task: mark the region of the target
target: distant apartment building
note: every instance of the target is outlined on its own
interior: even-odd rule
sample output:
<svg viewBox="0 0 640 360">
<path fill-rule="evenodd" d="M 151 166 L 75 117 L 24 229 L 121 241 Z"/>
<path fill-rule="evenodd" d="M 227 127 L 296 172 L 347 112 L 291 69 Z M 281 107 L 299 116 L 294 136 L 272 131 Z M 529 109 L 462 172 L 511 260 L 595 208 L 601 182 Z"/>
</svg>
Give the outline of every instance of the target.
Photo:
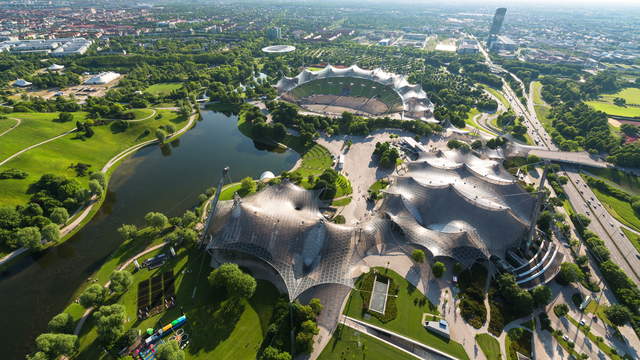
<svg viewBox="0 0 640 360">
<path fill-rule="evenodd" d="M 281 39 L 282 37 L 281 28 L 279 27 L 272 27 L 267 30 L 267 37 L 272 40 Z"/>
<path fill-rule="evenodd" d="M 84 38 L 60 38 L 58 39 L 19 40 L 0 42 L 0 52 L 7 51 L 14 53 L 47 53 L 53 56 L 83 55 L 88 50 L 92 43 L 92 41 Z"/>
</svg>

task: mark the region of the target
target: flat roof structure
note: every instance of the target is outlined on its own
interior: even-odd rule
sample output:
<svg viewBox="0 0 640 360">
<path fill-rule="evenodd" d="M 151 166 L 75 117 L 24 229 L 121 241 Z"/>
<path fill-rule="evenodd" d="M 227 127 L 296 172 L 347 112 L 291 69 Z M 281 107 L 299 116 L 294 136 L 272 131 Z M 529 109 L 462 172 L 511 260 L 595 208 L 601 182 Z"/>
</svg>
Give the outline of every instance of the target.
<svg viewBox="0 0 640 360">
<path fill-rule="evenodd" d="M 291 52 L 296 50 L 296 46 L 286 45 L 271 45 L 273 46 L 269 46 L 262 48 L 262 51 L 266 53 L 276 53 L 274 54 L 282 53 L 286 53 Z"/>
</svg>

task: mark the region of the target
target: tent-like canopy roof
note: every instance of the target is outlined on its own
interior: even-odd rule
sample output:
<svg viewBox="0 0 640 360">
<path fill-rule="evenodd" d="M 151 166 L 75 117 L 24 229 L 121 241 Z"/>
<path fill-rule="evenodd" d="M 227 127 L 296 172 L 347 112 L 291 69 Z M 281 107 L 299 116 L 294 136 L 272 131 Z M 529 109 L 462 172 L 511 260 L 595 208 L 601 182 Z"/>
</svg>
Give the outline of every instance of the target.
<svg viewBox="0 0 640 360">
<path fill-rule="evenodd" d="M 338 68 L 328 64 L 324 69 L 317 71 L 313 71 L 306 69 L 294 77 L 284 77 L 276 85 L 279 94 L 287 92 L 300 85 L 315 80 L 336 77 L 348 77 L 359 78 L 373 81 L 383 85 L 391 87 L 402 99 L 404 111 L 411 113 L 423 113 L 429 111 L 433 111 L 434 106 L 421 86 L 417 84 L 411 84 L 406 80 L 405 76 L 387 72 L 381 69 L 366 70 L 354 65 L 347 68 Z"/>
</svg>

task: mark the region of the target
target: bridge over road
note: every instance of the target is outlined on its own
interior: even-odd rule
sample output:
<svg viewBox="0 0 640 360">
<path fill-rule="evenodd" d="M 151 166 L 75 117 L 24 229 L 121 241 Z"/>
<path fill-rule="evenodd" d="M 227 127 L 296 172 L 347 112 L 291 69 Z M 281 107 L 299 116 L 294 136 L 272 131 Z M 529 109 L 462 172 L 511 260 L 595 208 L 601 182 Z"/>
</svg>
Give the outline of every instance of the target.
<svg viewBox="0 0 640 360">
<path fill-rule="evenodd" d="M 562 163 L 574 165 L 579 165 L 604 168 L 607 167 L 612 167 L 613 165 L 601 159 L 600 157 L 592 155 L 584 151 L 580 152 L 571 152 L 551 150 L 544 149 L 540 147 L 516 145 L 517 146 L 512 146 L 508 149 L 508 153 L 513 156 L 518 156 L 534 155 L 539 157 L 539 158 Z"/>
</svg>

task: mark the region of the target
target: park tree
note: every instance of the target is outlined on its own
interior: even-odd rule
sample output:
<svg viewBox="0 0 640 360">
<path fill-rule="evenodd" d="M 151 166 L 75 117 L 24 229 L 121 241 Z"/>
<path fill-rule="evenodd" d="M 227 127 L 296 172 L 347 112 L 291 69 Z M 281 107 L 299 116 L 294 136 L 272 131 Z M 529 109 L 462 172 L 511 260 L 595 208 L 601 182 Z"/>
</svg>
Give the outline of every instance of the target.
<svg viewBox="0 0 640 360">
<path fill-rule="evenodd" d="M 565 262 L 561 264 L 561 267 L 557 277 L 558 281 L 562 284 L 567 285 L 574 282 L 578 282 L 582 281 L 585 277 L 585 275 L 577 264 Z"/>
<path fill-rule="evenodd" d="M 615 97 L 613 100 L 613 103 L 617 106 L 623 107 L 626 106 L 626 100 L 623 98 L 619 97 Z"/>
<path fill-rule="evenodd" d="M 27 227 L 19 229 L 15 232 L 15 238 L 18 244 L 23 247 L 34 250 L 38 250 L 42 247 L 41 239 L 41 235 L 40 230 L 36 227 Z"/>
<path fill-rule="evenodd" d="M 437 261 L 433 264 L 432 269 L 432 271 L 435 277 L 438 278 L 442 277 L 445 271 L 446 271 L 446 267 L 445 264 L 439 261 Z"/>
<path fill-rule="evenodd" d="M 125 270 L 121 270 L 119 271 L 115 271 L 111 274 L 110 279 L 109 289 L 117 294 L 122 294 L 127 291 L 132 283 L 132 276 L 130 272 Z"/>
<path fill-rule="evenodd" d="M 296 334 L 295 341 L 297 350 L 302 353 L 310 354 L 313 350 L 313 337 L 319 333 L 319 330 L 316 322 L 312 320 L 307 320 L 302 322 L 300 326 L 300 331 Z"/>
<path fill-rule="evenodd" d="M 117 230 L 118 232 L 125 241 L 127 240 L 131 240 L 136 234 L 138 230 L 136 225 L 130 224 L 122 224 Z"/>
<path fill-rule="evenodd" d="M 51 210 L 50 216 L 49 214 L 49 219 L 55 223 L 60 225 L 66 223 L 69 218 L 68 210 L 63 207 L 56 207 Z"/>
<path fill-rule="evenodd" d="M 605 309 L 604 312 L 607 317 L 613 324 L 617 326 L 621 326 L 625 324 L 630 321 L 631 317 L 631 313 L 628 308 L 622 305 L 618 304 L 614 304 Z"/>
<path fill-rule="evenodd" d="M 245 273 L 239 268 L 237 264 L 225 263 L 212 271 L 209 276 L 208 279 L 211 285 L 215 287 L 221 287 L 225 289 L 229 296 L 239 298 L 250 298 L 254 294 L 257 283 L 251 275 Z"/>
<path fill-rule="evenodd" d="M 186 210 L 182 217 L 182 226 L 184 226 L 186 227 L 192 224 L 197 221 L 197 217 L 195 213 L 193 211 L 189 210 Z"/>
<path fill-rule="evenodd" d="M 57 359 L 60 355 L 71 356 L 78 350 L 78 340 L 76 335 L 51 333 L 40 334 L 36 339 L 36 346 L 39 351 L 44 353 L 51 359 Z"/>
<path fill-rule="evenodd" d="M 320 299 L 316 298 L 312 298 L 309 303 L 308 305 L 311 307 L 316 316 L 318 316 L 322 311 L 324 307 L 324 306 L 320 301 Z"/>
<path fill-rule="evenodd" d="M 42 208 L 39 204 L 32 202 L 26 205 L 22 211 L 21 210 L 22 215 L 29 217 L 42 216 L 44 212 Z"/>
<path fill-rule="evenodd" d="M 97 180 L 90 180 L 88 183 L 89 188 L 92 195 L 101 196 L 104 190 L 103 188 Z"/>
<path fill-rule="evenodd" d="M 419 249 L 414 249 L 411 256 L 414 262 L 419 263 L 423 263 L 425 260 L 426 256 L 423 250 Z"/>
<path fill-rule="evenodd" d="M 150 212 L 146 214 L 144 219 L 148 226 L 152 227 L 158 230 L 162 229 L 168 225 L 168 218 L 163 214 L 159 212 Z"/>
<path fill-rule="evenodd" d="M 46 242 L 50 242 L 54 243 L 60 240 L 60 231 L 58 225 L 54 224 L 55 223 L 51 223 L 49 224 L 44 226 L 41 231 L 42 240 Z"/>
<path fill-rule="evenodd" d="M 290 360 L 292 359 L 291 354 L 285 351 L 281 351 L 273 346 L 269 346 L 264 349 L 264 350 L 261 355 L 260 360 Z"/>
<path fill-rule="evenodd" d="M 98 339 L 102 345 L 108 348 L 112 346 L 120 337 L 124 335 L 125 331 L 124 325 L 126 317 L 126 310 L 124 306 L 119 304 L 115 304 L 107 306 L 102 306 L 93 314 L 96 319 L 96 327 L 98 334 Z"/>
<path fill-rule="evenodd" d="M 241 182 L 241 188 L 243 192 L 247 194 L 250 193 L 255 192 L 257 187 L 256 182 L 250 177 L 245 177 Z"/>
<path fill-rule="evenodd" d="M 106 188 L 106 178 L 104 173 L 102 172 L 94 172 L 89 176 L 90 180 L 95 180 L 104 188 Z"/>
<path fill-rule="evenodd" d="M 83 291 L 79 298 L 80 303 L 84 308 L 89 308 L 97 306 L 102 305 L 106 297 L 106 291 L 104 287 L 98 284 L 92 284 Z"/>
<path fill-rule="evenodd" d="M 556 316 L 561 317 L 565 316 L 569 311 L 569 309 L 568 305 L 563 303 L 564 304 L 559 304 L 554 306 L 553 310 Z"/>
<path fill-rule="evenodd" d="M 156 139 L 163 145 L 167 138 L 167 132 L 162 129 L 157 129 L 155 132 Z"/>
<path fill-rule="evenodd" d="M 67 333 L 69 334 L 73 332 L 74 321 L 70 314 L 64 312 L 55 316 L 49 321 L 48 326 L 48 331 L 52 333 Z"/>
<path fill-rule="evenodd" d="M 73 116 L 71 113 L 65 112 L 61 112 L 56 120 L 56 121 L 61 122 L 68 122 L 73 120 Z"/>
<path fill-rule="evenodd" d="M 185 355 L 184 351 L 180 349 L 179 343 L 175 340 L 171 340 L 164 343 L 158 346 L 156 352 L 156 358 L 159 360 L 185 360 Z"/>
<path fill-rule="evenodd" d="M 551 301 L 552 293 L 551 289 L 545 285 L 540 285 L 531 290 L 531 294 L 533 298 L 534 304 L 537 307 L 542 307 L 547 305 Z"/>
</svg>

